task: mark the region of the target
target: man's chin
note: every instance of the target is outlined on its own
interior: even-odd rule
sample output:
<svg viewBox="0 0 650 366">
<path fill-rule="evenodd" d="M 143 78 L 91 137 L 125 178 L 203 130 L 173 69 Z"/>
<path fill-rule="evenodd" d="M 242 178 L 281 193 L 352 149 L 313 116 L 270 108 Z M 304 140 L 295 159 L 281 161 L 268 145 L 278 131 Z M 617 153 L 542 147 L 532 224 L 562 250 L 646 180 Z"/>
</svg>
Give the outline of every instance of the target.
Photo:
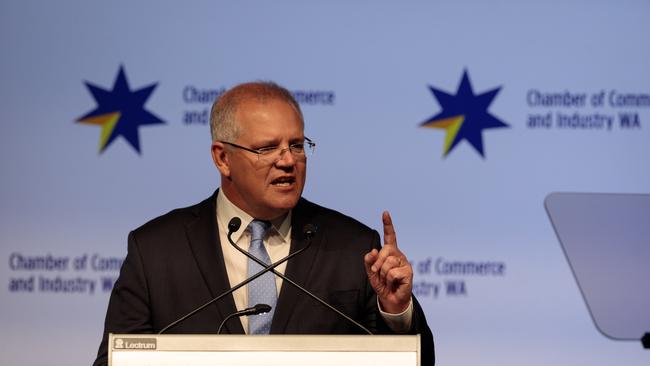
<svg viewBox="0 0 650 366">
<path fill-rule="evenodd" d="M 299 195 L 288 197 L 284 197 L 280 199 L 274 200 L 271 205 L 269 205 L 276 214 L 278 216 L 285 214 L 291 210 L 295 207 L 300 197 Z"/>
<path fill-rule="evenodd" d="M 296 205 L 299 199 L 299 195 L 290 199 L 284 200 L 278 203 L 277 208 L 281 210 L 288 211 L 293 209 Z"/>
</svg>

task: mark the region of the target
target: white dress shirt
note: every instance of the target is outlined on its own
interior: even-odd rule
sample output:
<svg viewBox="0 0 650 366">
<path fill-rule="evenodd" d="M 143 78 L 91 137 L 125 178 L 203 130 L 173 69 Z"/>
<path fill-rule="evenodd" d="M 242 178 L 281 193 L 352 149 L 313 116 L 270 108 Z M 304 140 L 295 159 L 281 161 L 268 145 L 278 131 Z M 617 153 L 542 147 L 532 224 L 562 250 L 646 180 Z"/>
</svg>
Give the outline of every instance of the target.
<svg viewBox="0 0 650 366">
<path fill-rule="evenodd" d="M 220 242 L 230 286 L 233 287 L 247 279 L 247 272 L 248 258 L 234 248 L 229 242 L 227 237 L 229 221 L 234 217 L 239 217 L 241 221 L 240 229 L 232 235 L 232 241 L 247 252 L 250 244 L 250 233 L 247 227 L 254 218 L 232 203 L 220 189 L 217 196 L 217 222 Z M 275 262 L 289 255 L 291 240 L 291 211 L 284 217 L 272 222 L 272 227 L 264 241 L 264 245 L 269 255 L 271 262 Z M 412 299 L 408 307 L 402 314 L 391 314 L 383 312 L 379 306 L 380 312 L 387 325 L 394 331 L 402 334 L 410 329 L 413 309 Z M 237 310 L 242 310 L 249 307 L 247 285 L 233 292 L 235 305 Z M 240 318 L 244 331 L 248 333 L 248 320 L 245 316 Z M 283 280 L 276 275 L 276 289 L 279 295 Z M 274 268 L 284 275 L 287 261 Z"/>
</svg>

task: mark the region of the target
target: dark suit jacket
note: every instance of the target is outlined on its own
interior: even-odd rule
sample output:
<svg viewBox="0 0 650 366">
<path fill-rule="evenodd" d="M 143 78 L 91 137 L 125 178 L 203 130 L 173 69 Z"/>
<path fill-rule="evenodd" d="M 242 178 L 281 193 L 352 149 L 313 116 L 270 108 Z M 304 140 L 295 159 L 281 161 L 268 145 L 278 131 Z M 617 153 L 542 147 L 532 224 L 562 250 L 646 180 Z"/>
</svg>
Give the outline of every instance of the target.
<svg viewBox="0 0 650 366">
<path fill-rule="evenodd" d="M 111 295 L 106 317 L 104 334 L 94 366 L 106 364 L 108 333 L 156 333 L 170 323 L 230 288 L 220 244 L 217 225 L 216 194 L 194 206 L 175 210 L 153 220 L 130 233 L 128 243 L 128 253 Z M 318 229 L 311 246 L 287 262 L 285 275 L 376 333 L 390 333 L 378 311 L 375 294 L 368 282 L 363 263 L 363 256 L 373 248 L 380 248 L 379 233 L 353 219 L 300 198 L 292 213 L 292 237 L 290 253 L 306 245 L 302 230 L 305 224 L 314 224 Z M 272 323 L 271 334 L 361 334 L 361 330 L 284 281 L 280 292 Z M 214 334 L 223 319 L 236 311 L 233 297 L 229 295 L 169 330 L 170 333 Z M 420 305 L 414 300 L 414 316 L 411 334 L 422 334 L 422 365 L 430 365 L 434 362 L 433 339 Z M 240 320 L 232 319 L 226 325 L 223 333 L 244 334 Z"/>
</svg>

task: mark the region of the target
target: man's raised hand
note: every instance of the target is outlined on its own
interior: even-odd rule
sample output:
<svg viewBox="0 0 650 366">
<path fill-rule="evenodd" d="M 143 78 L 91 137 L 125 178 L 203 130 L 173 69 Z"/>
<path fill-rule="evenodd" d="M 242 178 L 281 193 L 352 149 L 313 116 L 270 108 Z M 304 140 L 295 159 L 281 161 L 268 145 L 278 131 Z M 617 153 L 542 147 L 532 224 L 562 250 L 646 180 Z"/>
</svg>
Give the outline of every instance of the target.
<svg viewBox="0 0 650 366">
<path fill-rule="evenodd" d="M 384 311 L 395 314 L 400 313 L 407 309 L 411 300 L 413 273 L 412 267 L 404 254 L 399 250 L 395 232 L 390 215 L 387 211 L 384 211 L 382 216 L 384 236 L 384 244 L 380 251 L 374 249 L 365 255 L 364 260 L 367 275 L 371 285 L 377 294 L 380 303 Z"/>
</svg>

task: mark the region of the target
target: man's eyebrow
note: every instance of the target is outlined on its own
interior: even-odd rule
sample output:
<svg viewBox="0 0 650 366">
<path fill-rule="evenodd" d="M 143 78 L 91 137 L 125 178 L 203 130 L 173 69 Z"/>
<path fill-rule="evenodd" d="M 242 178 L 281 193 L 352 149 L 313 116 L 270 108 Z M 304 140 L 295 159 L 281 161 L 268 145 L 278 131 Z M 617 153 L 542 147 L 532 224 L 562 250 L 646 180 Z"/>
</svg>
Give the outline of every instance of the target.
<svg viewBox="0 0 650 366">
<path fill-rule="evenodd" d="M 265 147 L 270 146 L 278 146 L 281 144 L 280 139 L 268 138 L 270 139 L 261 140 L 253 144 L 253 146 Z M 300 143 L 304 142 L 306 138 L 302 137 L 297 137 L 289 139 L 289 144 Z"/>
<path fill-rule="evenodd" d="M 256 142 L 251 145 L 254 146 L 265 147 L 268 146 L 275 146 L 279 144 L 279 143 L 277 139 L 270 138 L 268 139 L 263 139 Z"/>
</svg>

